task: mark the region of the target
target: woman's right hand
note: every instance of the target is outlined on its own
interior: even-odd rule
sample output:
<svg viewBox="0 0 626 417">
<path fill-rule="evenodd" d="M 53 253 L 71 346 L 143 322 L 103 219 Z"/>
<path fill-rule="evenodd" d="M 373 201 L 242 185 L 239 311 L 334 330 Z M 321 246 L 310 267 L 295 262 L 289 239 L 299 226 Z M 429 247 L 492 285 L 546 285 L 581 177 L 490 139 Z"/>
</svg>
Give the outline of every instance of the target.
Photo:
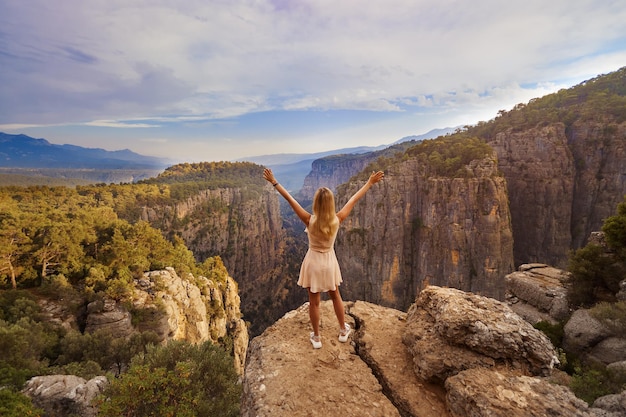
<svg viewBox="0 0 626 417">
<path fill-rule="evenodd" d="M 263 175 L 264 179 L 273 184 L 277 183 L 277 182 L 271 169 L 265 167 Z"/>
</svg>

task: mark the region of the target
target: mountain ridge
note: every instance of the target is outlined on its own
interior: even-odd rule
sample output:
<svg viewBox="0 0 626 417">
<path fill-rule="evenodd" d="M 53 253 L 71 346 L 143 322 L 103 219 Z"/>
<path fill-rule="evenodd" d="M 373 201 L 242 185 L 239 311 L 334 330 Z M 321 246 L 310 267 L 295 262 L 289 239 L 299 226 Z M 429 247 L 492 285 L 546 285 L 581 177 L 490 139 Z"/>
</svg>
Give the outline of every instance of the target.
<svg viewBox="0 0 626 417">
<path fill-rule="evenodd" d="M 53 144 L 42 138 L 34 138 L 24 134 L 8 134 L 0 131 L 0 167 L 11 168 L 62 168 L 83 169 L 87 168 L 104 169 L 163 169 L 171 163 L 165 159 L 138 154 L 128 149 L 109 151 L 99 148 L 87 148 L 75 145 L 65 144 L 61 145 Z"/>
</svg>

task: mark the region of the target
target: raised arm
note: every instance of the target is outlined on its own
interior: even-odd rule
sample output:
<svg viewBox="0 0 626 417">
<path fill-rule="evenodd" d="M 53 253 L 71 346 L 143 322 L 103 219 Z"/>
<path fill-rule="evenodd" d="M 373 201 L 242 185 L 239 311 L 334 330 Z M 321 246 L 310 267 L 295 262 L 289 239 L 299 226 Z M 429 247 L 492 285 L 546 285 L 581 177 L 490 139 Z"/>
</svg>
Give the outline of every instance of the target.
<svg viewBox="0 0 626 417">
<path fill-rule="evenodd" d="M 273 185 L 276 189 L 286 200 L 290 205 L 298 217 L 303 221 L 306 226 L 308 227 L 311 214 L 301 207 L 301 206 L 290 194 L 275 178 L 273 173 L 270 168 L 265 168 L 263 175 L 265 179 Z"/>
<path fill-rule="evenodd" d="M 384 174 L 382 171 L 378 171 L 371 174 L 366 184 L 361 187 L 348 201 L 337 214 L 337 216 L 342 223 L 352 210 L 354 206 L 365 194 L 371 187 L 374 184 L 378 182 L 384 178 Z"/>
</svg>

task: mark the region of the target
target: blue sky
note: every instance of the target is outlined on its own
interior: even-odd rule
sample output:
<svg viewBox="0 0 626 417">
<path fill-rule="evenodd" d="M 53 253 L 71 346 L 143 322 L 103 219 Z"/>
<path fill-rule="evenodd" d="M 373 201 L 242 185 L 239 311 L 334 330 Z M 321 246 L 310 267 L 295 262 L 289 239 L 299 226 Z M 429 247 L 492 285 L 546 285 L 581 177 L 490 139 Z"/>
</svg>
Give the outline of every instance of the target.
<svg viewBox="0 0 626 417">
<path fill-rule="evenodd" d="M 0 132 L 22 133 L 58 144 L 67 143 L 110 150 L 129 149 L 139 153 L 189 162 L 223 160 L 278 153 L 308 153 L 361 145 L 376 146 L 438 128 L 466 125 L 491 119 L 501 110 L 626 66 L 626 2 L 622 0 L 530 0 L 516 1 L 486 0 L 341 0 L 153 0 L 2 0 L 0 10 Z"/>
</svg>

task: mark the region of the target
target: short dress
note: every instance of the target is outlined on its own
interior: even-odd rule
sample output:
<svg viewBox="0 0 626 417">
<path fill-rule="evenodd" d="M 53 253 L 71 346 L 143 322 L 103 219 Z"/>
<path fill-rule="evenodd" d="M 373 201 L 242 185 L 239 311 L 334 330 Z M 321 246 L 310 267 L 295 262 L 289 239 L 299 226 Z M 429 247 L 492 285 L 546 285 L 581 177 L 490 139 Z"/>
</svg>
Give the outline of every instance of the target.
<svg viewBox="0 0 626 417">
<path fill-rule="evenodd" d="M 299 278 L 297 284 L 303 288 L 307 288 L 314 293 L 331 291 L 335 291 L 342 282 L 341 272 L 334 248 L 337 231 L 330 237 L 318 235 L 307 229 L 309 243 L 309 247 L 301 266 Z"/>
</svg>

